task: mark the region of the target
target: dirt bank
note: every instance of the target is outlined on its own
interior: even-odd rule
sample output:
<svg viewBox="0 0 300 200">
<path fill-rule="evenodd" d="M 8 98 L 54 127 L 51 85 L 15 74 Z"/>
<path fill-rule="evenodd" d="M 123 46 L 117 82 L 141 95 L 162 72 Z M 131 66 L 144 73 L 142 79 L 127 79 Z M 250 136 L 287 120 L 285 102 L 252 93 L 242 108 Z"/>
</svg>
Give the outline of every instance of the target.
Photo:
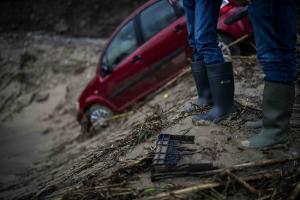
<svg viewBox="0 0 300 200">
<path fill-rule="evenodd" d="M 79 128 L 75 121 L 76 103 L 79 92 L 87 83 L 93 75 L 100 51 L 105 41 L 100 39 L 94 40 L 85 38 L 77 39 L 57 37 L 30 33 L 28 34 L 2 34 L 0 38 L 0 48 L 5 50 L 0 53 L 1 76 L 0 109 L 1 113 L 0 117 L 1 121 L 0 125 L 1 129 L 1 167 L 0 171 L 1 183 L 5 182 L 12 179 L 18 179 L 17 174 L 22 174 L 32 167 L 39 159 L 49 154 L 56 144 L 55 140 L 60 140 L 63 138 L 56 138 L 56 129 L 51 126 L 59 127 L 67 123 L 73 123 L 78 130 L 73 134 L 79 134 Z M 51 120 L 53 116 L 57 116 L 56 120 Z"/>
</svg>

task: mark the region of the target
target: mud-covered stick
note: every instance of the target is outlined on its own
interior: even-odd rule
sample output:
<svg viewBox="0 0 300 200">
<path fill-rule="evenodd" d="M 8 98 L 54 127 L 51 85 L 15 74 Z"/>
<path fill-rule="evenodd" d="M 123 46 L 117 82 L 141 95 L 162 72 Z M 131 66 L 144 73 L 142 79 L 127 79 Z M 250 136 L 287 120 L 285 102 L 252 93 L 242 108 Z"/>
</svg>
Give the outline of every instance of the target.
<svg viewBox="0 0 300 200">
<path fill-rule="evenodd" d="M 181 176 L 186 175 L 191 175 L 196 176 L 205 177 L 218 174 L 223 174 L 225 170 L 236 171 L 238 171 L 251 168 L 260 167 L 279 164 L 293 161 L 295 162 L 299 162 L 300 158 L 300 157 L 296 157 L 292 158 L 282 159 L 277 159 L 261 160 L 245 163 L 234 165 L 228 168 L 224 168 L 212 170 L 197 172 L 182 171 L 164 172 L 155 172 L 153 175 L 154 180 L 158 180 L 164 178 L 169 178 Z"/>
<path fill-rule="evenodd" d="M 174 191 L 175 192 L 169 192 L 161 193 L 155 196 L 146 198 L 147 200 L 164 199 L 167 197 L 175 195 L 180 195 L 189 193 L 204 190 L 219 187 L 223 185 L 222 183 L 214 182 L 205 184 L 197 185 L 190 187 Z"/>
<path fill-rule="evenodd" d="M 234 41 L 227 45 L 229 47 L 230 47 L 246 39 L 250 37 L 247 33 L 246 35 L 243 36 Z"/>
<path fill-rule="evenodd" d="M 299 181 L 295 188 L 292 192 L 288 199 L 289 200 L 296 200 L 297 198 L 300 194 L 300 183 Z"/>
<path fill-rule="evenodd" d="M 243 180 L 238 177 L 227 169 L 228 170 L 225 170 L 224 174 L 229 176 L 235 180 L 248 190 L 248 191 L 252 193 L 257 194 L 257 190 L 252 186 Z"/>
<path fill-rule="evenodd" d="M 299 163 L 300 157 L 294 157 L 292 158 L 282 159 L 278 159 L 260 160 L 251 162 L 240 164 L 234 165 L 228 168 L 224 169 L 219 169 L 207 171 L 199 172 L 194 172 L 193 175 L 208 176 L 216 174 L 222 173 L 227 169 L 231 171 L 237 171 L 245 169 L 253 168 L 258 167 L 262 167 L 266 166 L 279 164 L 294 161 Z"/>
</svg>

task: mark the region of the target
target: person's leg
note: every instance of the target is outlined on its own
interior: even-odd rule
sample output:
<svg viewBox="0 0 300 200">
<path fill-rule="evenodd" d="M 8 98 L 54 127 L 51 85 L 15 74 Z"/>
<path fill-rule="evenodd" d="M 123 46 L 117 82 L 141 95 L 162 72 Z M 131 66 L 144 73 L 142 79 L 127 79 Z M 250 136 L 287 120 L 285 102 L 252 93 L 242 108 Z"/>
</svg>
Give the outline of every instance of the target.
<svg viewBox="0 0 300 200">
<path fill-rule="evenodd" d="M 221 50 L 218 45 L 217 29 L 217 25 L 219 16 L 220 8 L 222 0 L 196 0 L 195 11 L 195 45 L 197 49 L 203 57 L 207 72 L 210 88 L 212 94 L 213 104 L 214 104 L 212 108 L 208 113 L 194 116 L 192 121 L 197 124 L 199 121 L 206 120 L 216 122 L 220 121 L 222 119 L 234 110 L 233 105 L 234 87 L 234 83 L 232 67 L 231 63 L 225 63 Z"/>
<path fill-rule="evenodd" d="M 257 57 L 262 66 L 265 76 L 266 81 L 282 83 L 283 84 L 293 85 L 295 78 L 297 66 L 297 53 L 296 55 L 297 39 L 296 21 L 297 13 L 297 0 L 255 0 L 249 6 L 249 13 L 252 24 L 253 23 L 256 45 Z"/>
<path fill-rule="evenodd" d="M 183 4 L 185 12 L 186 19 L 186 23 L 188 34 L 188 41 L 191 48 L 195 49 L 195 39 L 194 35 L 195 25 L 195 0 L 183 0 Z"/>
<path fill-rule="evenodd" d="M 203 57 L 201 53 L 196 49 L 195 32 L 195 0 L 183 0 L 183 3 L 185 11 L 186 19 L 188 34 L 188 39 L 190 47 L 193 48 L 193 56 L 191 65 L 191 69 L 195 82 L 197 90 L 198 97 L 196 102 L 188 102 L 184 109 L 187 112 L 193 112 L 198 108 L 196 107 L 206 106 L 210 104 L 211 104 L 211 96 L 209 86 L 206 69 L 203 61 Z"/>
<path fill-rule="evenodd" d="M 222 3 L 222 0 L 195 0 L 195 31 L 194 35 L 195 39 L 195 46 L 197 50 L 203 57 L 205 65 L 214 64 L 224 64 L 224 59 L 221 50 L 218 45 L 217 26 L 220 11 L 220 7 Z"/>
<path fill-rule="evenodd" d="M 253 25 L 256 43 L 257 57 L 262 66 L 265 76 L 265 83 L 263 101 L 263 118 L 262 129 L 259 134 L 247 140 L 241 142 L 241 147 L 256 148 L 260 148 L 286 141 L 286 132 L 288 131 L 294 97 L 294 82 L 296 74 L 297 63 L 296 50 L 296 26 L 297 4 L 297 0 L 255 0 L 249 6 L 249 13 L 251 21 Z"/>
</svg>

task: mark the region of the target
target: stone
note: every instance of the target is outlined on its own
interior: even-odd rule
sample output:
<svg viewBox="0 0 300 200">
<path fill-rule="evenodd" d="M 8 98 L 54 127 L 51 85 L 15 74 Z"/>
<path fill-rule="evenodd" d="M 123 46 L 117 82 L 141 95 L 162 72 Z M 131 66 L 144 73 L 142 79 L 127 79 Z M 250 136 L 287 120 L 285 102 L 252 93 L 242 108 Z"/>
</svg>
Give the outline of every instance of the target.
<svg viewBox="0 0 300 200">
<path fill-rule="evenodd" d="M 49 97 L 49 93 L 45 92 L 39 92 L 34 94 L 33 93 L 32 99 L 37 102 L 40 103 L 47 101 Z"/>
</svg>

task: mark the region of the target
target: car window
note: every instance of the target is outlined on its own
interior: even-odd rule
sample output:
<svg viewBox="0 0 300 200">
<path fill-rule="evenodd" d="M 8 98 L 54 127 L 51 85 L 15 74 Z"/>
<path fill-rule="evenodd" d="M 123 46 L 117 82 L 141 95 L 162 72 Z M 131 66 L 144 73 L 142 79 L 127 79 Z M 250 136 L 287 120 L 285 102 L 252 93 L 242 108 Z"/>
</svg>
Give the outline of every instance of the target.
<svg viewBox="0 0 300 200">
<path fill-rule="evenodd" d="M 107 69 L 111 70 L 125 58 L 133 52 L 138 47 L 136 35 L 133 21 L 131 21 L 121 29 L 118 34 L 114 37 L 106 50 L 102 64 L 104 69 L 109 70 Z"/>
<path fill-rule="evenodd" d="M 147 40 L 167 26 L 177 19 L 174 10 L 167 0 L 160 0 L 160 1 L 149 7 L 143 11 L 142 11 L 140 15 L 141 23 L 142 30 L 144 35 L 144 39 Z"/>
</svg>

